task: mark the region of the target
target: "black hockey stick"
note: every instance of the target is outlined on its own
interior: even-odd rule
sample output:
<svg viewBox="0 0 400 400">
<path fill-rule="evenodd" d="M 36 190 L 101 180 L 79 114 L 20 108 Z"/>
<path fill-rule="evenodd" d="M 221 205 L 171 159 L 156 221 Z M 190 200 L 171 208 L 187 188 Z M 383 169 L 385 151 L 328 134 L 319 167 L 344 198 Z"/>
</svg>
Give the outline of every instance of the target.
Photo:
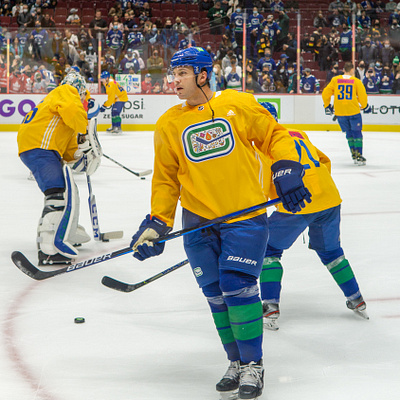
<svg viewBox="0 0 400 400">
<path fill-rule="evenodd" d="M 15 265 L 24 273 L 34 279 L 41 280 L 80 269 L 97 264 L 101 262 L 109 260 L 122 255 L 130 253 L 133 251 L 131 247 L 127 247 L 107 254 L 96 256 L 90 259 L 70 265 L 55 271 L 44 271 L 39 269 L 30 262 L 21 252 L 15 251 L 12 254 L 11 258 Z M 211 226 L 215 224 L 221 223 L 233 218 L 242 216 L 257 210 L 275 205 L 282 201 L 278 198 L 273 200 L 266 202 L 220 217 L 208 221 L 195 227 L 183 229 L 161 237 L 155 240 L 154 243 L 164 242 Z"/>
<path fill-rule="evenodd" d="M 112 278 L 108 276 L 104 276 L 102 279 L 102 284 L 112 289 L 126 293 L 131 292 L 156 280 L 180 268 L 189 263 L 188 259 L 187 259 L 147 279 L 137 283 L 133 284 L 129 284 Z"/>
<path fill-rule="evenodd" d="M 63 267 L 63 268 L 52 271 L 46 271 L 39 269 L 28 260 L 22 253 L 18 251 L 14 251 L 11 256 L 11 258 L 15 265 L 25 274 L 33 279 L 38 280 L 43 280 L 59 275 L 98 264 L 99 263 L 110 260 L 119 256 L 133 252 L 132 251 L 131 247 L 126 248 L 109 253 L 94 257 L 90 259 Z"/>
<path fill-rule="evenodd" d="M 140 172 L 136 172 L 131 170 L 123 165 L 112 158 L 103 153 L 103 156 L 116 164 L 136 176 L 140 177 L 148 175 L 152 173 L 152 170 L 147 170 Z"/>
<path fill-rule="evenodd" d="M 337 119 L 337 116 L 335 114 L 332 120 L 334 123 Z"/>
<path fill-rule="evenodd" d="M 90 176 L 86 174 L 87 178 L 88 190 L 89 194 L 88 201 L 93 232 L 94 240 L 99 241 L 107 242 L 111 239 L 119 239 L 123 237 L 123 231 L 113 231 L 109 232 L 101 233 L 99 225 L 97 206 L 96 199 L 92 191 L 92 188 Z"/>
</svg>

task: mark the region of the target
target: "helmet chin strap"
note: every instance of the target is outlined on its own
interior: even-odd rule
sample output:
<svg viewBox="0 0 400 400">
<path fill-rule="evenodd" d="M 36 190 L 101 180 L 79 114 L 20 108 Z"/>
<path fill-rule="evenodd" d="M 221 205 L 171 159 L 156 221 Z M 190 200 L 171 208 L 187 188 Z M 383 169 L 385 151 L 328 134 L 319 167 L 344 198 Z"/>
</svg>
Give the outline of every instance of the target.
<svg viewBox="0 0 400 400">
<path fill-rule="evenodd" d="M 199 85 L 199 82 L 198 84 L 197 79 L 199 75 L 197 75 L 199 74 L 195 75 L 196 86 L 201 90 L 203 94 L 206 99 L 207 103 L 209 106 L 211 110 L 212 114 L 212 121 L 214 124 L 214 110 L 212 108 L 208 98 L 205 93 L 203 89 L 203 87 L 207 85 L 207 83 L 206 81 L 203 85 Z"/>
</svg>

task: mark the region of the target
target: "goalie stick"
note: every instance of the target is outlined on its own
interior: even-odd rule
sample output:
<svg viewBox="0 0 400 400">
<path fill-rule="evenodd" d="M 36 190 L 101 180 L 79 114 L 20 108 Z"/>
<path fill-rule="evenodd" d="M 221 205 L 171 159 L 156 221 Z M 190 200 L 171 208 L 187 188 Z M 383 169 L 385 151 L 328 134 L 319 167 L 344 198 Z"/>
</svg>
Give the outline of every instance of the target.
<svg viewBox="0 0 400 400">
<path fill-rule="evenodd" d="M 133 171 L 121 164 L 117 161 L 103 153 L 103 156 L 116 164 L 136 176 L 140 177 L 148 175 L 152 173 L 152 170 L 146 170 L 141 172 L 137 172 Z"/>
<path fill-rule="evenodd" d="M 30 277 L 37 280 L 42 280 L 73 271 L 97 264 L 101 262 L 109 260 L 122 255 L 130 253 L 133 251 L 131 247 L 127 247 L 116 251 L 102 255 L 96 256 L 88 260 L 80 262 L 76 264 L 70 265 L 55 271 L 44 271 L 39 269 L 30 262 L 21 252 L 15 251 L 12 254 L 11 258 L 15 265 L 24 273 Z M 180 230 L 154 240 L 154 243 L 163 242 L 200 230 L 211 226 L 215 224 L 221 223 L 233 218 L 242 216 L 257 210 L 275 205 L 281 202 L 279 198 L 232 213 L 206 222 L 197 226 Z"/>
<path fill-rule="evenodd" d="M 155 275 L 140 282 L 133 284 L 126 283 L 115 279 L 105 275 L 102 279 L 102 284 L 105 286 L 118 291 L 127 293 L 139 289 L 139 288 L 148 284 L 176 270 L 189 263 L 188 259 L 187 259 Z"/>
<path fill-rule="evenodd" d="M 91 180 L 89 175 L 85 175 L 87 176 L 87 180 L 89 195 L 88 200 L 91 220 L 94 239 L 96 241 L 100 241 L 107 242 L 111 239 L 119 239 L 123 237 L 123 231 L 113 231 L 109 232 L 101 233 L 99 225 L 98 217 L 97 206 L 96 200 L 92 190 Z"/>
</svg>

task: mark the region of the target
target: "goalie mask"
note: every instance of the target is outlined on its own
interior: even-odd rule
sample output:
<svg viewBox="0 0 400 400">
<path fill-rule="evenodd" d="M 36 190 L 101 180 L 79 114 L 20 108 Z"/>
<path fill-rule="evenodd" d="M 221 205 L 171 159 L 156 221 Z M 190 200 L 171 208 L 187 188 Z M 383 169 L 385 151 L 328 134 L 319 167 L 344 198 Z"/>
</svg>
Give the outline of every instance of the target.
<svg viewBox="0 0 400 400">
<path fill-rule="evenodd" d="M 76 71 L 72 70 L 65 77 L 61 83 L 61 85 L 68 84 L 74 87 L 78 90 L 79 95 L 81 96 L 85 94 L 87 89 L 85 79 L 79 74 Z"/>
</svg>

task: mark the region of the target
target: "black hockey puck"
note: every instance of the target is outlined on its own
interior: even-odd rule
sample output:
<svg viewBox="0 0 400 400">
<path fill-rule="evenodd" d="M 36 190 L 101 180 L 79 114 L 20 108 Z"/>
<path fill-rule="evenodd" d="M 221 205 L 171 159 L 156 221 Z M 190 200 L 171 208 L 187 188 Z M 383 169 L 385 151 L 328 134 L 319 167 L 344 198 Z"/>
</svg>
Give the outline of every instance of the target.
<svg viewBox="0 0 400 400">
<path fill-rule="evenodd" d="M 145 177 L 141 177 L 141 180 L 145 180 Z"/>
<path fill-rule="evenodd" d="M 81 324 L 85 322 L 85 318 L 83 317 L 76 317 L 74 320 L 75 323 L 77 324 Z"/>
</svg>

